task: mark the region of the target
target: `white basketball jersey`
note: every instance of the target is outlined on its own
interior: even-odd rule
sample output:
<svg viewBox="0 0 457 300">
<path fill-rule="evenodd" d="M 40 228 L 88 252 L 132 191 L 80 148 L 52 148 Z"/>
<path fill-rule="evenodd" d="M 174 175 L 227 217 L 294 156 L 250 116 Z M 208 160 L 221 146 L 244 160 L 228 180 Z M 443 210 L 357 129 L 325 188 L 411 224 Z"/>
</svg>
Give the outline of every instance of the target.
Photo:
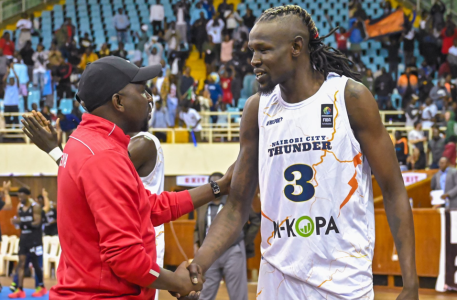
<svg viewBox="0 0 457 300">
<path fill-rule="evenodd" d="M 157 151 L 157 156 L 156 163 L 155 167 L 151 173 L 145 177 L 139 177 L 142 181 L 145 188 L 154 194 L 161 194 L 164 190 L 165 173 L 164 170 L 164 157 L 160 142 L 155 136 L 148 132 L 140 132 L 131 139 L 142 136 L 143 136 L 154 141 Z M 157 264 L 161 267 L 163 267 L 164 261 L 164 248 L 165 244 L 164 237 L 164 224 L 154 227 L 156 235 Z M 159 292 L 157 289 L 155 299 L 158 299 Z"/>
<path fill-rule="evenodd" d="M 315 95 L 299 103 L 291 104 L 282 100 L 279 85 L 270 96 L 261 96 L 259 108 L 259 174 L 262 216 L 261 234 L 262 238 L 261 248 L 262 258 L 284 274 L 295 278 L 325 294 L 333 295 L 338 298 L 348 295 L 357 299 L 357 295 L 366 295 L 372 288 L 372 261 L 374 245 L 374 210 L 372 196 L 371 170 L 358 142 L 354 137 L 349 121 L 344 98 L 345 88 L 348 78 L 334 74 L 330 74 Z"/>
</svg>

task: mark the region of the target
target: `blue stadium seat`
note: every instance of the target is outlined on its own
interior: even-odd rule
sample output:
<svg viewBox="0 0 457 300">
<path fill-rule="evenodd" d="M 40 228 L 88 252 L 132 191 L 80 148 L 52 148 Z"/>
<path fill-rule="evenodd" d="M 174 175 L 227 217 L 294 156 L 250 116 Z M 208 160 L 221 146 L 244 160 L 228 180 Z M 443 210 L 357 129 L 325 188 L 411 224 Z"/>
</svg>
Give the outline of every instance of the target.
<svg viewBox="0 0 457 300">
<path fill-rule="evenodd" d="M 30 111 L 32 110 L 31 108 L 33 103 L 36 103 L 38 106 L 39 108 L 40 102 L 40 90 L 36 88 L 33 88 L 29 90 L 28 97 L 28 108 L 26 108 Z"/>
<path fill-rule="evenodd" d="M 65 99 L 61 99 L 59 107 L 59 110 L 61 110 L 63 114 L 67 114 L 71 113 L 71 112 L 73 108 L 73 99 L 68 99 L 69 98 Z"/>
</svg>

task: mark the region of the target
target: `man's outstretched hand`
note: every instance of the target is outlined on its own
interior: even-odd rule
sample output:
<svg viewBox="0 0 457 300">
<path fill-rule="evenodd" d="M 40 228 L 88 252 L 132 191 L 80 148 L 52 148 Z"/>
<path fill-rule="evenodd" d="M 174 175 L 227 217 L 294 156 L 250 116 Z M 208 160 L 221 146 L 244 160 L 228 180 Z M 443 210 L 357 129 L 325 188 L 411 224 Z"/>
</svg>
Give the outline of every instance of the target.
<svg viewBox="0 0 457 300">
<path fill-rule="evenodd" d="M 59 134 L 56 129 L 52 126 L 50 122 L 44 118 L 41 113 L 32 111 L 32 115 L 23 115 L 23 119 L 21 121 L 23 125 L 23 132 L 44 152 L 48 153 L 55 148 L 60 146 L 59 139 Z M 55 125 L 60 128 L 58 119 Z"/>
<path fill-rule="evenodd" d="M 175 272 L 175 273 L 182 281 L 183 290 L 179 291 L 168 291 L 171 295 L 181 300 L 199 300 L 200 292 L 203 287 L 204 279 L 202 275 L 196 277 L 191 283 L 189 279 L 189 272 L 186 268 L 187 262 L 182 262 Z M 185 295 L 187 296 L 180 296 Z"/>
</svg>

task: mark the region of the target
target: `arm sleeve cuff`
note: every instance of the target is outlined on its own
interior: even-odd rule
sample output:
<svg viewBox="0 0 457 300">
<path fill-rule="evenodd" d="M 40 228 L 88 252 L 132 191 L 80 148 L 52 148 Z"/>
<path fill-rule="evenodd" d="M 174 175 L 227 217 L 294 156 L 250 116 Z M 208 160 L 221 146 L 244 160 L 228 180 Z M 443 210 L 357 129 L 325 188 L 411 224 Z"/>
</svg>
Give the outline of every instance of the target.
<svg viewBox="0 0 457 300">
<path fill-rule="evenodd" d="M 151 285 L 154 281 L 156 281 L 160 274 L 160 268 L 158 264 L 154 262 L 153 262 L 151 266 L 147 271 L 147 272 L 142 278 L 138 280 L 137 284 L 143 287 L 147 287 Z"/>
</svg>

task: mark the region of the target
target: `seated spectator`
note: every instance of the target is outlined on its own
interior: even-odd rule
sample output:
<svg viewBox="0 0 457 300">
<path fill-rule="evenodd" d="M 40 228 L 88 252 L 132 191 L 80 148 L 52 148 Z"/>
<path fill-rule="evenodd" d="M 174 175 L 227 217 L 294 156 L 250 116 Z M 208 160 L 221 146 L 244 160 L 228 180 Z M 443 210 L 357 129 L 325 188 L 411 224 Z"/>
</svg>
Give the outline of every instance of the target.
<svg viewBox="0 0 457 300">
<path fill-rule="evenodd" d="M 139 55 L 140 59 L 145 48 L 145 46 L 149 41 L 149 36 L 147 30 L 148 30 L 148 26 L 147 24 L 143 24 L 140 29 L 140 33 L 135 32 L 135 36 L 138 40 L 136 47 L 136 52 L 139 52 L 139 54 L 135 53 L 135 56 Z"/>
<path fill-rule="evenodd" d="M 229 34 L 227 34 L 224 36 L 224 40 L 221 44 L 221 48 L 220 59 L 221 63 L 225 63 L 231 60 L 232 60 L 233 44 L 233 40 L 231 39 Z"/>
<path fill-rule="evenodd" d="M 60 126 L 62 131 L 66 133 L 68 139 L 71 133 L 76 129 L 80 122 L 80 118 L 79 120 L 75 115 L 71 114 L 63 114 L 61 110 L 57 111 L 57 116 L 60 120 Z"/>
<path fill-rule="evenodd" d="M 86 48 L 90 47 L 93 48 L 93 42 L 90 38 L 89 33 L 86 32 L 82 38 L 80 40 L 80 46 L 79 51 L 81 54 L 85 53 Z"/>
<path fill-rule="evenodd" d="M 363 75 L 362 79 L 362 83 L 369 89 L 372 94 L 374 93 L 374 81 L 373 74 L 371 69 L 367 68 L 364 75 Z"/>
<path fill-rule="evenodd" d="M 31 32 L 33 24 L 32 23 L 29 18 L 27 13 L 25 12 L 21 14 L 21 18 L 16 24 L 16 29 L 21 31 L 18 39 L 17 44 L 18 49 L 22 49 L 24 46 L 26 42 L 31 40 Z"/>
<path fill-rule="evenodd" d="M 111 53 L 113 56 L 117 56 L 123 58 L 123 59 L 127 59 L 128 52 L 124 49 L 124 43 L 120 42 L 118 44 L 118 49 L 114 51 Z"/>
<path fill-rule="evenodd" d="M 68 63 L 69 63 L 75 68 L 73 69 L 79 68 L 79 64 L 80 64 L 82 60 L 82 56 L 79 55 L 79 50 L 76 45 L 76 43 L 77 42 L 73 41 L 69 44 L 68 49 Z M 86 49 L 86 53 L 88 50 L 89 49 Z M 87 54 L 85 53 L 84 53 L 83 56 Z M 87 63 L 84 63 L 84 67 L 86 64 Z"/>
<path fill-rule="evenodd" d="M 40 101 L 40 106 L 47 105 L 52 108 L 54 105 L 54 94 L 55 84 L 54 84 L 51 70 L 48 69 L 44 75 L 44 82 L 43 80 L 44 85 L 42 91 L 42 97 L 44 97 L 44 104 L 43 101 Z"/>
<path fill-rule="evenodd" d="M 449 161 L 450 165 L 454 168 L 456 167 L 456 147 L 457 137 L 454 135 L 448 139 L 448 143 L 445 146 L 443 153 L 443 157 L 446 157 Z"/>
<path fill-rule="evenodd" d="M 429 75 L 425 76 L 423 70 L 420 70 L 421 75 L 419 79 L 419 85 L 418 89 L 419 91 L 419 95 L 418 93 L 420 103 L 424 103 L 427 97 L 428 98 L 430 94 L 430 92 L 434 86 L 432 80 L 433 73 Z"/>
<path fill-rule="evenodd" d="M 152 123 L 151 125 L 153 129 L 167 128 L 171 127 L 171 125 L 169 119 L 169 115 L 167 107 L 163 105 L 163 102 L 164 101 L 160 100 L 155 102 L 155 108 L 154 113 L 152 119 Z M 154 135 L 162 142 L 166 142 L 167 140 L 167 133 L 165 132 L 156 132 L 155 130 Z"/>
<path fill-rule="evenodd" d="M 149 66 L 157 64 L 161 63 L 162 57 L 158 52 L 158 51 L 156 47 L 153 47 L 152 50 L 146 52 L 148 59 L 148 64 Z"/>
<path fill-rule="evenodd" d="M 13 58 L 14 53 L 15 49 L 15 45 L 13 41 L 10 38 L 10 34 L 8 31 L 4 31 L 2 38 L 0 40 L 0 49 L 3 49 L 3 54 L 9 59 Z"/>
<path fill-rule="evenodd" d="M 443 207 L 448 206 L 449 209 L 457 209 L 457 170 L 451 167 L 450 160 L 444 156 L 439 159 L 439 171 L 433 175 L 431 182 L 431 190 L 442 190 L 443 192 L 441 199 L 446 201 L 449 205 L 444 205 L 434 206 L 434 208 Z"/>
<path fill-rule="evenodd" d="M 60 65 L 62 58 L 63 60 L 62 54 L 57 48 L 56 44 L 53 43 L 48 53 L 48 59 L 51 70 L 53 70 L 54 71 L 56 67 Z"/>
<path fill-rule="evenodd" d="M 413 96 L 410 102 L 405 111 L 406 122 L 405 123 L 405 127 L 413 127 L 416 122 L 420 120 L 421 112 L 419 108 L 417 106 L 418 97 L 414 95 Z"/>
<path fill-rule="evenodd" d="M 457 101 L 457 85 L 453 83 L 451 74 L 448 74 L 445 79 L 445 83 L 444 85 L 450 96 L 451 100 L 452 101 Z"/>
<path fill-rule="evenodd" d="M 436 121 L 435 117 L 438 111 L 435 104 L 433 102 L 431 98 L 427 98 L 425 102 L 425 106 L 422 110 L 422 114 L 421 118 L 422 122 L 422 128 L 425 129 L 430 129 Z"/>
<path fill-rule="evenodd" d="M 409 155 L 408 145 L 408 141 L 405 136 L 404 138 L 402 135 L 400 131 L 396 131 L 395 134 L 395 140 L 396 140 L 395 144 L 395 148 L 397 159 L 401 167 L 402 166 L 406 166 L 407 164 L 407 159 Z"/>
<path fill-rule="evenodd" d="M 416 75 L 411 74 L 411 69 L 407 66 L 405 73 L 401 75 L 399 79 L 398 80 L 397 89 L 399 93 L 403 98 L 403 103 L 402 101 L 403 108 L 406 107 L 411 99 L 412 94 L 417 94 L 418 90 L 418 79 Z"/>
<path fill-rule="evenodd" d="M 457 39 L 454 39 L 453 44 L 449 49 L 448 52 L 447 61 L 449 64 L 451 71 L 452 77 L 455 78 L 457 77 Z"/>
<path fill-rule="evenodd" d="M 110 56 L 110 50 L 107 44 L 108 43 L 103 43 L 100 50 L 97 54 L 99 58 L 106 57 L 106 56 Z"/>
<path fill-rule="evenodd" d="M 387 73 L 385 68 L 383 66 L 381 70 L 381 75 L 376 78 L 373 85 L 374 92 L 377 97 L 377 99 L 379 110 L 381 110 L 385 109 L 387 102 L 391 101 L 391 97 L 392 91 L 394 87 L 394 83 L 391 74 Z"/>
<path fill-rule="evenodd" d="M 117 32 L 117 35 L 118 43 L 126 43 L 128 38 L 128 30 L 130 27 L 130 22 L 128 16 L 124 14 L 124 10 L 122 8 L 118 8 L 116 15 L 113 18 L 113 25 Z"/>
<path fill-rule="evenodd" d="M 223 18 L 224 18 L 225 12 L 226 11 L 230 9 L 230 5 L 227 2 L 227 0 L 223 0 L 223 2 L 219 4 L 218 8 L 217 9 L 218 14 Z"/>
<path fill-rule="evenodd" d="M 190 109 L 191 103 L 191 101 L 185 101 L 183 106 L 179 115 L 180 120 L 184 122 L 189 130 L 193 131 L 195 138 L 197 142 L 201 142 L 201 132 L 202 128 L 201 121 L 201 117 L 195 109 L 191 108 Z M 193 135 L 189 134 L 189 142 L 193 142 L 192 136 Z"/>
<path fill-rule="evenodd" d="M 50 107 L 46 105 L 42 108 L 41 114 L 50 122 L 55 120 L 58 118 L 55 115 L 54 116 L 50 110 Z"/>
<path fill-rule="evenodd" d="M 427 157 L 430 157 L 430 153 L 432 156 L 432 161 L 430 165 L 430 169 L 438 169 L 438 163 L 443 154 L 445 146 L 445 140 L 440 135 L 439 128 L 435 127 L 432 130 L 432 137 L 429 142 L 428 145 L 427 153 Z"/>
<path fill-rule="evenodd" d="M 226 22 L 226 28 L 227 34 L 231 37 L 232 37 L 233 31 L 238 27 L 238 23 L 242 22 L 243 20 L 239 15 L 234 9 L 234 5 L 233 4 L 229 4 L 229 8 L 225 11 L 223 15 Z"/>
<path fill-rule="evenodd" d="M 3 105 L 4 105 L 4 113 L 19 113 L 19 96 L 20 98 L 19 90 L 20 86 L 19 79 L 14 69 L 8 66 L 6 73 L 1 80 L 4 82 L 5 89 Z M 12 116 L 14 117 L 7 116 L 5 119 L 5 125 L 18 125 L 19 121 L 18 116 Z M 10 69 L 14 75 L 13 77 L 9 77 Z"/>
<path fill-rule="evenodd" d="M 429 96 L 434 103 L 440 111 L 443 107 L 445 98 L 450 97 L 450 94 L 446 88 L 445 85 L 446 82 L 444 78 L 440 78 L 438 81 L 437 86 L 434 86 L 431 90 Z"/>
<path fill-rule="evenodd" d="M 57 83 L 56 92 L 57 90 L 57 95 L 59 99 L 66 98 L 72 98 L 73 96 L 72 88 L 71 83 L 70 77 L 72 73 L 73 69 L 72 65 L 68 63 L 63 59 L 61 59 L 59 65 L 56 69 L 55 74 L 55 79 Z"/>
<path fill-rule="evenodd" d="M 253 11 L 252 10 L 248 8 L 246 11 L 245 17 L 244 15 L 243 18 L 243 23 L 249 28 L 249 32 L 253 27 L 257 18 L 253 15 Z"/>
<path fill-rule="evenodd" d="M 84 70 L 85 70 L 86 67 L 88 63 L 91 63 L 99 59 L 98 57 L 93 51 L 91 47 L 88 47 L 83 55 L 82 54 L 81 60 L 78 66 L 79 69 Z"/>
</svg>

